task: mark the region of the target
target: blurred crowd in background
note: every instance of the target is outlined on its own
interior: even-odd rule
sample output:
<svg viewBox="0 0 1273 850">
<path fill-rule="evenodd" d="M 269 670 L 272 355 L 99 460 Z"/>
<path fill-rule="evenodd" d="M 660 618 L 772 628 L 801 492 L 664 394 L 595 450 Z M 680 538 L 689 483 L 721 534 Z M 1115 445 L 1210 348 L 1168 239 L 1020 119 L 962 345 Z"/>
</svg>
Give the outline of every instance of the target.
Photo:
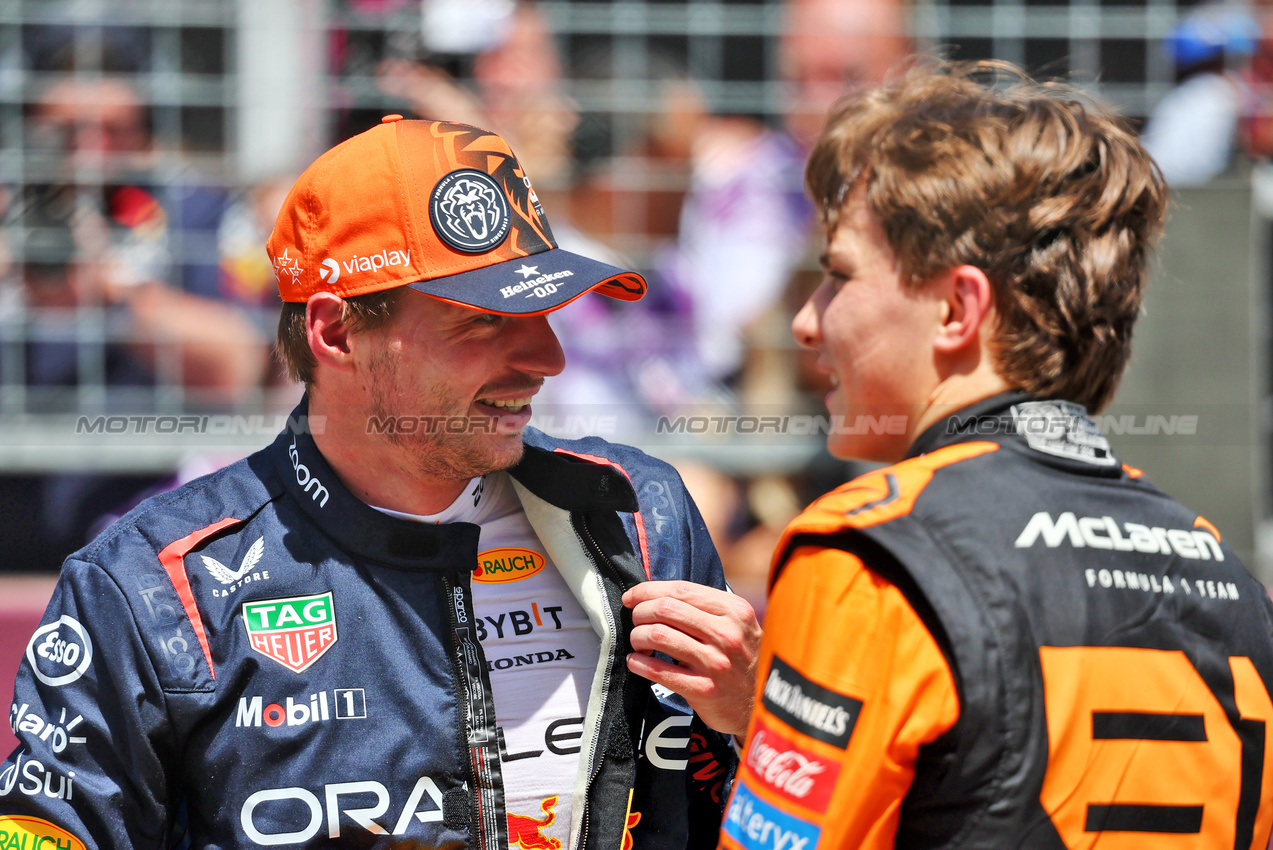
<svg viewBox="0 0 1273 850">
<path fill-rule="evenodd" d="M 934 9 L 902 0 L 764 0 L 711 4 L 723 17 L 746 13 L 769 31 L 716 40 L 707 59 L 698 40 L 648 21 L 693 9 L 689 2 L 616 3 L 646 16 L 636 54 L 621 26 L 607 36 L 563 32 L 562 14 L 600 4 L 495 0 L 344 0 L 328 4 L 318 49 L 328 75 L 361 81 L 331 100 L 313 154 L 371 126 L 387 113 L 474 123 L 505 135 L 532 177 L 561 247 L 643 271 L 651 293 L 635 305 L 588 297 L 550 317 L 567 353 L 568 368 L 536 399 L 536 413 L 546 430 L 600 431 L 609 438 L 645 445 L 665 417 L 820 413 L 824 379 L 790 341 L 789 319 L 818 280 L 819 233 L 802 190 L 802 159 L 828 108 L 848 87 L 878 80 L 912 51 L 940 51 L 959 59 L 997 56 L 990 37 L 935 41 L 917 21 Z M 225 29 L 116 21 L 106 2 L 98 19 L 52 24 L 31 13 L 0 22 L 0 86 L 16 92 L 3 108 L 4 183 L 0 190 L 0 424 L 72 414 L 285 411 L 300 397 L 269 352 L 279 302 L 263 244 L 291 181 L 303 166 L 246 181 L 235 171 L 234 111 L 162 90 L 153 81 L 177 76 L 194 88 L 233 77 L 236 58 Z M 1260 178 L 1273 150 L 1273 11 L 1236 4 L 1173 5 L 1167 37 L 1140 45 L 1142 66 L 1169 68 L 1170 85 L 1130 115 L 1173 185 L 1197 185 L 1234 172 L 1254 176 L 1273 201 L 1273 179 Z M 77 470 L 50 460 L 47 471 L 0 474 L 0 570 L 55 570 L 63 557 L 143 496 L 234 458 L 224 453 L 194 454 L 171 471 Z M 809 500 L 847 478 L 853 470 L 825 454 L 815 434 L 799 463 L 730 465 L 693 449 L 673 453 L 722 553 L 732 584 L 760 607 L 770 552 L 781 528 Z M 1101 47 L 1111 71 L 1052 55 L 1028 70 L 1043 76 L 1072 73 L 1080 84 L 1125 74 L 1126 57 Z M 750 109 L 733 91 L 777 92 Z"/>
</svg>

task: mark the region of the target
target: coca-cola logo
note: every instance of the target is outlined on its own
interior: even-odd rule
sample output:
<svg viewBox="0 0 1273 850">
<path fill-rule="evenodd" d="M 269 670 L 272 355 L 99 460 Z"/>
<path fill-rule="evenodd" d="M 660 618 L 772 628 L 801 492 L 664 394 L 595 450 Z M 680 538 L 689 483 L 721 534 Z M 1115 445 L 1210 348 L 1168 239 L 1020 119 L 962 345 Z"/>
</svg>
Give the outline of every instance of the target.
<svg viewBox="0 0 1273 850">
<path fill-rule="evenodd" d="M 834 760 L 829 760 L 797 745 L 768 725 L 763 716 L 757 722 L 755 731 L 746 748 L 744 762 L 750 773 L 772 790 L 803 806 L 820 811 L 825 811 L 840 770 L 840 764 Z"/>
<path fill-rule="evenodd" d="M 754 738 L 748 758 L 748 764 L 759 777 L 776 789 L 798 798 L 806 798 L 813 788 L 814 778 L 825 771 L 825 765 L 791 749 L 784 750 L 769 744 L 766 739 L 765 730 L 760 730 Z"/>
</svg>

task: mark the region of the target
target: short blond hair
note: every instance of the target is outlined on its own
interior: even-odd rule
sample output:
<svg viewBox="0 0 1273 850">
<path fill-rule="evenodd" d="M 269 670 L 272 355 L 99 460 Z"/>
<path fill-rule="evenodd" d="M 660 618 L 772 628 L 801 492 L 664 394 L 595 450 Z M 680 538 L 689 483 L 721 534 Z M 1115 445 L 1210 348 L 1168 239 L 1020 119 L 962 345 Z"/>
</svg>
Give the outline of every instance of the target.
<svg viewBox="0 0 1273 850">
<path fill-rule="evenodd" d="M 1110 402 L 1129 357 L 1133 325 L 1139 313 L 1151 250 L 1162 229 L 1169 196 L 1162 175 L 1124 119 L 1073 89 L 1054 83 L 1038 83 L 1007 63 L 918 60 L 882 84 L 850 94 L 834 106 L 809 158 L 805 181 L 827 227 L 834 228 L 849 191 L 863 185 L 866 203 L 882 227 L 908 283 L 916 286 L 941 271 L 966 264 L 982 269 L 995 287 L 997 316 L 997 370 L 1010 385 L 1042 396 L 1069 399 L 1097 412 Z"/>
</svg>

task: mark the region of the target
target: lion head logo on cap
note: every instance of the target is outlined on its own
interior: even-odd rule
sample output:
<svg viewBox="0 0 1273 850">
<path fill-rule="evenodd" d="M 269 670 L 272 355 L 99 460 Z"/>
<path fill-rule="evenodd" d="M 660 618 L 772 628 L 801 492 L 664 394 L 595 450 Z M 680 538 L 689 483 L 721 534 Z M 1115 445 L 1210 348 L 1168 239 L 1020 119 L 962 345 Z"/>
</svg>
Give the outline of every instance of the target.
<svg viewBox="0 0 1273 850">
<path fill-rule="evenodd" d="M 430 215 L 435 232 L 442 240 L 455 249 L 468 253 L 482 253 L 504 241 L 510 227 L 511 215 L 508 201 L 501 188 L 492 177 L 477 169 L 461 169 L 447 174 L 434 187 L 430 203 Z"/>
</svg>

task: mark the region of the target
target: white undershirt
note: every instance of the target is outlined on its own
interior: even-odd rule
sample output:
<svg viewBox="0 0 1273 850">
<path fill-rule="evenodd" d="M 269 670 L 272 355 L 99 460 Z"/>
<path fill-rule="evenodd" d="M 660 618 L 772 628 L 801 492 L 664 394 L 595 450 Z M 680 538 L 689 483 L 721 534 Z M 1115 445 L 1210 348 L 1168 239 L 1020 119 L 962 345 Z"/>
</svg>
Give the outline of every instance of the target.
<svg viewBox="0 0 1273 850">
<path fill-rule="evenodd" d="M 556 838 L 564 848 L 569 842 L 572 796 L 579 767 L 579 750 L 588 695 L 600 654 L 600 642 L 579 602 L 566 585 L 532 528 L 506 472 L 496 472 L 470 481 L 456 501 L 439 514 L 420 516 L 377 508 L 388 515 L 426 523 L 468 522 L 480 525 L 478 568 L 473 572 L 472 593 L 482 648 L 488 664 L 497 721 L 503 737 L 501 755 L 506 807 L 510 821 L 510 847 L 516 847 L 519 828 L 534 837 Z"/>
</svg>

